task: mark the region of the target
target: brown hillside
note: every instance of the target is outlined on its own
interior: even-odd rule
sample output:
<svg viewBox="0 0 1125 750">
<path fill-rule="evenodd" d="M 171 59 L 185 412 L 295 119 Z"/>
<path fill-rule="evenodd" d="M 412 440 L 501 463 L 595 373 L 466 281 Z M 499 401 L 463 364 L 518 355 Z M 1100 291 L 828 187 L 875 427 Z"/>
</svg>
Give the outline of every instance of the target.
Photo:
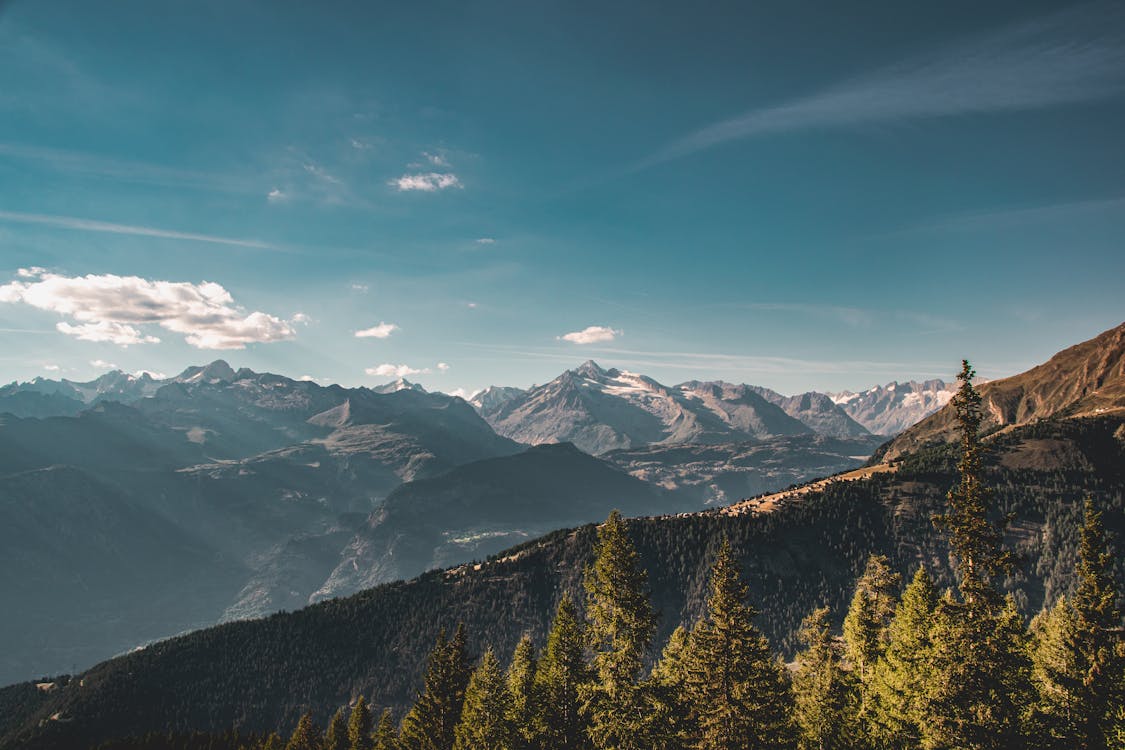
<svg viewBox="0 0 1125 750">
<path fill-rule="evenodd" d="M 979 386 L 985 410 L 985 428 L 1009 428 L 1053 416 L 1078 417 L 1125 411 L 1125 322 L 1094 338 L 1059 352 L 1046 362 L 1023 373 L 1007 378 L 989 382 Z M 891 460 L 931 442 L 950 441 L 956 438 L 954 406 L 950 404 L 895 438 L 885 450 L 882 460 Z"/>
</svg>

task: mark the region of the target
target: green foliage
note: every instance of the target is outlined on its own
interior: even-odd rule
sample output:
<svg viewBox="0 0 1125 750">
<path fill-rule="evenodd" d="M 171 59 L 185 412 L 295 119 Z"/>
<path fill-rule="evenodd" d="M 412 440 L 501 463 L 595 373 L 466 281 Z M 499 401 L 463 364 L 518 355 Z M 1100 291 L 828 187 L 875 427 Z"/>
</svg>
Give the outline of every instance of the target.
<svg viewBox="0 0 1125 750">
<path fill-rule="evenodd" d="M 537 662 L 534 647 L 530 635 L 526 634 L 518 642 L 507 673 L 507 686 L 511 701 L 509 719 L 516 732 L 516 747 L 526 750 L 536 747 L 539 730 L 536 728 L 542 725 L 544 709 L 539 680 L 537 678 Z"/>
<path fill-rule="evenodd" d="M 807 617 L 798 636 L 807 648 L 797 656 L 793 682 L 795 709 L 794 715 L 799 734 L 799 747 L 803 750 L 859 747 L 859 688 L 854 675 L 843 667 L 840 643 L 832 635 L 828 608 L 819 608 Z"/>
<path fill-rule="evenodd" d="M 347 730 L 348 750 L 371 750 L 372 746 L 371 734 L 372 726 L 372 717 L 365 698 L 360 696 L 351 710 Z"/>
<path fill-rule="evenodd" d="M 464 627 L 459 625 L 453 639 L 447 641 L 443 630 L 439 635 L 437 643 L 430 657 L 422 695 L 404 718 L 400 738 L 400 744 L 404 750 L 451 750 L 454 744 L 456 727 L 459 721 L 470 674 L 470 663 L 468 657 Z"/>
<path fill-rule="evenodd" d="M 585 639 L 584 628 L 569 597 L 564 595 L 558 605 L 543 657 L 539 663 L 536 675 L 536 689 L 542 700 L 542 718 L 534 725 L 542 747 L 569 750 L 588 747 L 587 722 L 581 711 L 580 689 L 592 679 L 592 673 L 585 659 Z"/>
<path fill-rule="evenodd" d="M 322 743 L 322 737 L 313 722 L 311 714 L 306 713 L 301 717 L 288 742 L 285 746 L 285 750 L 320 750 Z"/>
<path fill-rule="evenodd" d="M 472 674 L 466 690 L 461 717 L 455 731 L 454 750 L 476 750 L 486 748 L 493 750 L 514 750 L 517 745 L 517 733 L 511 719 L 513 707 L 506 680 L 494 653 L 489 649 L 484 654 L 479 665 Z"/>
<path fill-rule="evenodd" d="M 637 551 L 627 534 L 624 521 L 615 510 L 599 529 L 594 563 L 585 573 L 587 626 L 586 633 L 596 679 L 580 686 L 584 712 L 589 718 L 588 734 L 597 748 L 645 748 L 644 727 L 646 718 L 645 699 L 639 679 L 655 628 L 655 618 L 647 589 L 647 573 L 641 568 Z"/>
<path fill-rule="evenodd" d="M 924 567 L 920 566 L 906 589 L 887 629 L 887 645 L 876 664 L 865 697 L 871 733 L 880 747 L 908 749 L 918 747 L 925 721 L 927 678 L 931 657 L 930 631 L 938 601 L 932 580 Z"/>
<path fill-rule="evenodd" d="M 692 630 L 687 651 L 687 686 L 691 707 L 698 729 L 697 747 L 712 750 L 734 750 L 740 748 L 784 747 L 792 742 L 791 718 L 792 700 L 783 667 L 776 662 L 767 640 L 751 622 L 757 613 L 747 602 L 748 588 L 742 579 L 728 542 L 724 540 L 713 568 L 705 618 Z"/>
<path fill-rule="evenodd" d="M 324 745 L 324 750 L 349 750 L 349 745 L 348 722 L 343 707 L 335 712 L 326 729 Z"/>
<path fill-rule="evenodd" d="M 382 713 L 376 727 L 373 738 L 374 742 L 373 746 L 373 750 L 396 750 L 398 747 L 398 734 L 393 719 L 391 710 L 387 708 Z"/>
</svg>

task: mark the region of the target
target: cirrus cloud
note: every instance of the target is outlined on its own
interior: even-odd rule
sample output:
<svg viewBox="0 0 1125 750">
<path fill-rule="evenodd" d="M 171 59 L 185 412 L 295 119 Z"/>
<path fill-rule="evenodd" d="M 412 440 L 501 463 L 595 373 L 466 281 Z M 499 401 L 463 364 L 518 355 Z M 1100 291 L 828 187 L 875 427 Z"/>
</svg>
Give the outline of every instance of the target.
<svg viewBox="0 0 1125 750">
<path fill-rule="evenodd" d="M 235 303 L 229 292 L 217 282 L 175 282 L 109 274 L 69 277 L 36 269 L 17 275 L 29 281 L 14 281 L 0 287 L 0 302 L 21 303 L 70 318 L 55 325 L 59 332 L 87 341 L 112 343 L 123 346 L 160 342 L 159 338 L 144 331 L 143 326 L 153 325 L 184 336 L 186 343 L 199 349 L 242 349 L 248 344 L 294 339 L 295 333 L 290 322 L 260 311 L 247 312 Z"/>
<path fill-rule="evenodd" d="M 571 332 L 558 337 L 557 339 L 581 345 L 613 341 L 617 337 L 622 335 L 622 331 L 605 326 L 590 326 L 580 331 Z"/>
<path fill-rule="evenodd" d="M 354 336 L 358 338 L 373 338 L 384 339 L 389 337 L 394 331 L 399 330 L 399 326 L 392 323 L 380 322 L 379 324 L 369 328 L 355 331 Z"/>
</svg>

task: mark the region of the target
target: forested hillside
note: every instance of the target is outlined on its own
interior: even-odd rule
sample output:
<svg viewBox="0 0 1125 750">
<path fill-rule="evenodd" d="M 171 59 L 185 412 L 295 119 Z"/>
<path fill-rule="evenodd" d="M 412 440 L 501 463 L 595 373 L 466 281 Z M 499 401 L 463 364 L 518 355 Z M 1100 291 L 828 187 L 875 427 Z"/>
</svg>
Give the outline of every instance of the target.
<svg viewBox="0 0 1125 750">
<path fill-rule="evenodd" d="M 560 597 L 567 592 L 579 599 L 582 570 L 592 557 L 594 526 L 556 533 L 501 554 L 484 563 L 434 573 L 264 620 L 229 624 L 166 641 L 98 666 L 56 690 L 28 700 L 26 687 L 7 688 L 3 702 L 20 706 L 20 716 L 9 720 L 5 747 L 51 747 L 148 732 L 239 729 L 250 731 L 289 727 L 307 710 L 323 725 L 330 712 L 362 693 L 374 704 L 403 709 L 417 696 L 426 656 L 440 630 L 465 622 L 470 652 L 481 653 L 487 644 L 507 654 L 525 632 L 541 645 Z M 797 649 L 796 633 L 804 616 L 826 605 L 832 622 L 841 622 L 855 581 L 871 554 L 885 554 L 893 571 L 908 577 L 920 562 L 928 566 L 939 590 L 953 583 L 948 546 L 931 524 L 955 476 L 956 447 L 943 445 L 901 459 L 895 471 L 857 481 L 835 483 L 767 514 L 731 516 L 716 512 L 630 521 L 627 527 L 649 576 L 659 641 L 702 612 L 709 567 L 723 538 L 727 538 L 761 616 L 755 621 L 777 650 L 791 658 Z M 1111 416 L 1035 423 L 996 438 L 986 459 L 985 478 L 995 490 L 995 512 L 1015 515 L 1006 539 L 1023 558 L 1016 574 L 1003 581 L 1027 618 L 1073 586 L 1076 542 L 1084 498 L 1092 498 L 1113 541 L 1124 536 L 1125 420 Z M 1125 570 L 1119 557 L 1114 562 L 1119 581 Z"/>
</svg>

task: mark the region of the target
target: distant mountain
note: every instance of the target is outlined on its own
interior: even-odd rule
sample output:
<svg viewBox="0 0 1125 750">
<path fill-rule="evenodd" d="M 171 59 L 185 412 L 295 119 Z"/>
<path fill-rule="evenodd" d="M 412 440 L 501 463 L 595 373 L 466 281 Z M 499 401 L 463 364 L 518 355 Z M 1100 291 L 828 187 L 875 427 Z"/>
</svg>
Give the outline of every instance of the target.
<svg viewBox="0 0 1125 750">
<path fill-rule="evenodd" d="M 404 378 L 400 378 L 392 382 L 370 388 L 370 390 L 376 393 L 384 394 L 396 392 L 402 390 L 412 390 L 421 392 L 425 392 L 425 388 L 419 384 L 410 381 Z"/>
<path fill-rule="evenodd" d="M 870 431 L 850 417 L 847 412 L 832 400 L 828 395 L 813 391 L 787 397 L 767 388 L 756 386 L 747 386 L 752 390 L 783 409 L 790 416 L 797 419 L 820 435 L 839 438 L 854 438 L 869 435 Z"/>
<path fill-rule="evenodd" d="M 558 528 L 581 524 L 602 518 L 615 508 L 628 515 L 660 513 L 679 508 L 663 491 L 565 443 L 534 447 L 520 454 L 466 464 L 437 477 L 408 483 L 396 489 L 372 515 L 344 552 L 342 560 L 314 599 L 349 593 L 381 583 L 412 577 L 426 570 L 477 559 Z"/>
<path fill-rule="evenodd" d="M 911 381 L 904 383 L 893 382 L 858 393 L 847 391 L 827 395 L 853 419 L 873 434 L 891 436 L 900 433 L 946 405 L 955 391 L 957 386 L 937 379 L 921 382 Z"/>
<path fill-rule="evenodd" d="M 984 429 L 1007 430 L 1053 417 L 1070 418 L 1090 417 L 1125 413 L 1125 322 L 1093 338 L 1058 353 L 1044 363 L 1018 375 L 981 384 L 978 388 L 984 408 Z M 949 442 L 957 438 L 955 412 L 952 405 L 948 405 L 900 435 L 881 452 L 882 460 L 891 460 L 929 443 Z"/>
<path fill-rule="evenodd" d="M 498 433 L 524 443 L 571 442 L 588 453 L 599 454 L 610 450 L 656 444 L 715 443 L 767 438 L 812 432 L 809 428 L 747 387 L 721 383 L 690 382 L 671 388 L 645 376 L 616 369 L 603 369 L 591 360 L 548 383 L 498 401 L 490 407 L 481 406 L 481 414 Z"/>
<path fill-rule="evenodd" d="M 25 383 L 13 383 L 0 387 L 0 413 L 10 413 L 16 416 L 27 417 L 73 416 L 83 409 L 106 400 L 111 400 L 129 403 L 154 394 L 164 381 L 154 379 L 147 372 L 136 375 L 131 375 L 115 369 L 92 381 L 80 382 L 65 379 L 57 380 L 37 378 Z"/>
<path fill-rule="evenodd" d="M 493 413 L 509 401 L 526 393 L 524 389 L 502 386 L 490 386 L 469 397 L 468 402 L 480 412 Z"/>
</svg>

